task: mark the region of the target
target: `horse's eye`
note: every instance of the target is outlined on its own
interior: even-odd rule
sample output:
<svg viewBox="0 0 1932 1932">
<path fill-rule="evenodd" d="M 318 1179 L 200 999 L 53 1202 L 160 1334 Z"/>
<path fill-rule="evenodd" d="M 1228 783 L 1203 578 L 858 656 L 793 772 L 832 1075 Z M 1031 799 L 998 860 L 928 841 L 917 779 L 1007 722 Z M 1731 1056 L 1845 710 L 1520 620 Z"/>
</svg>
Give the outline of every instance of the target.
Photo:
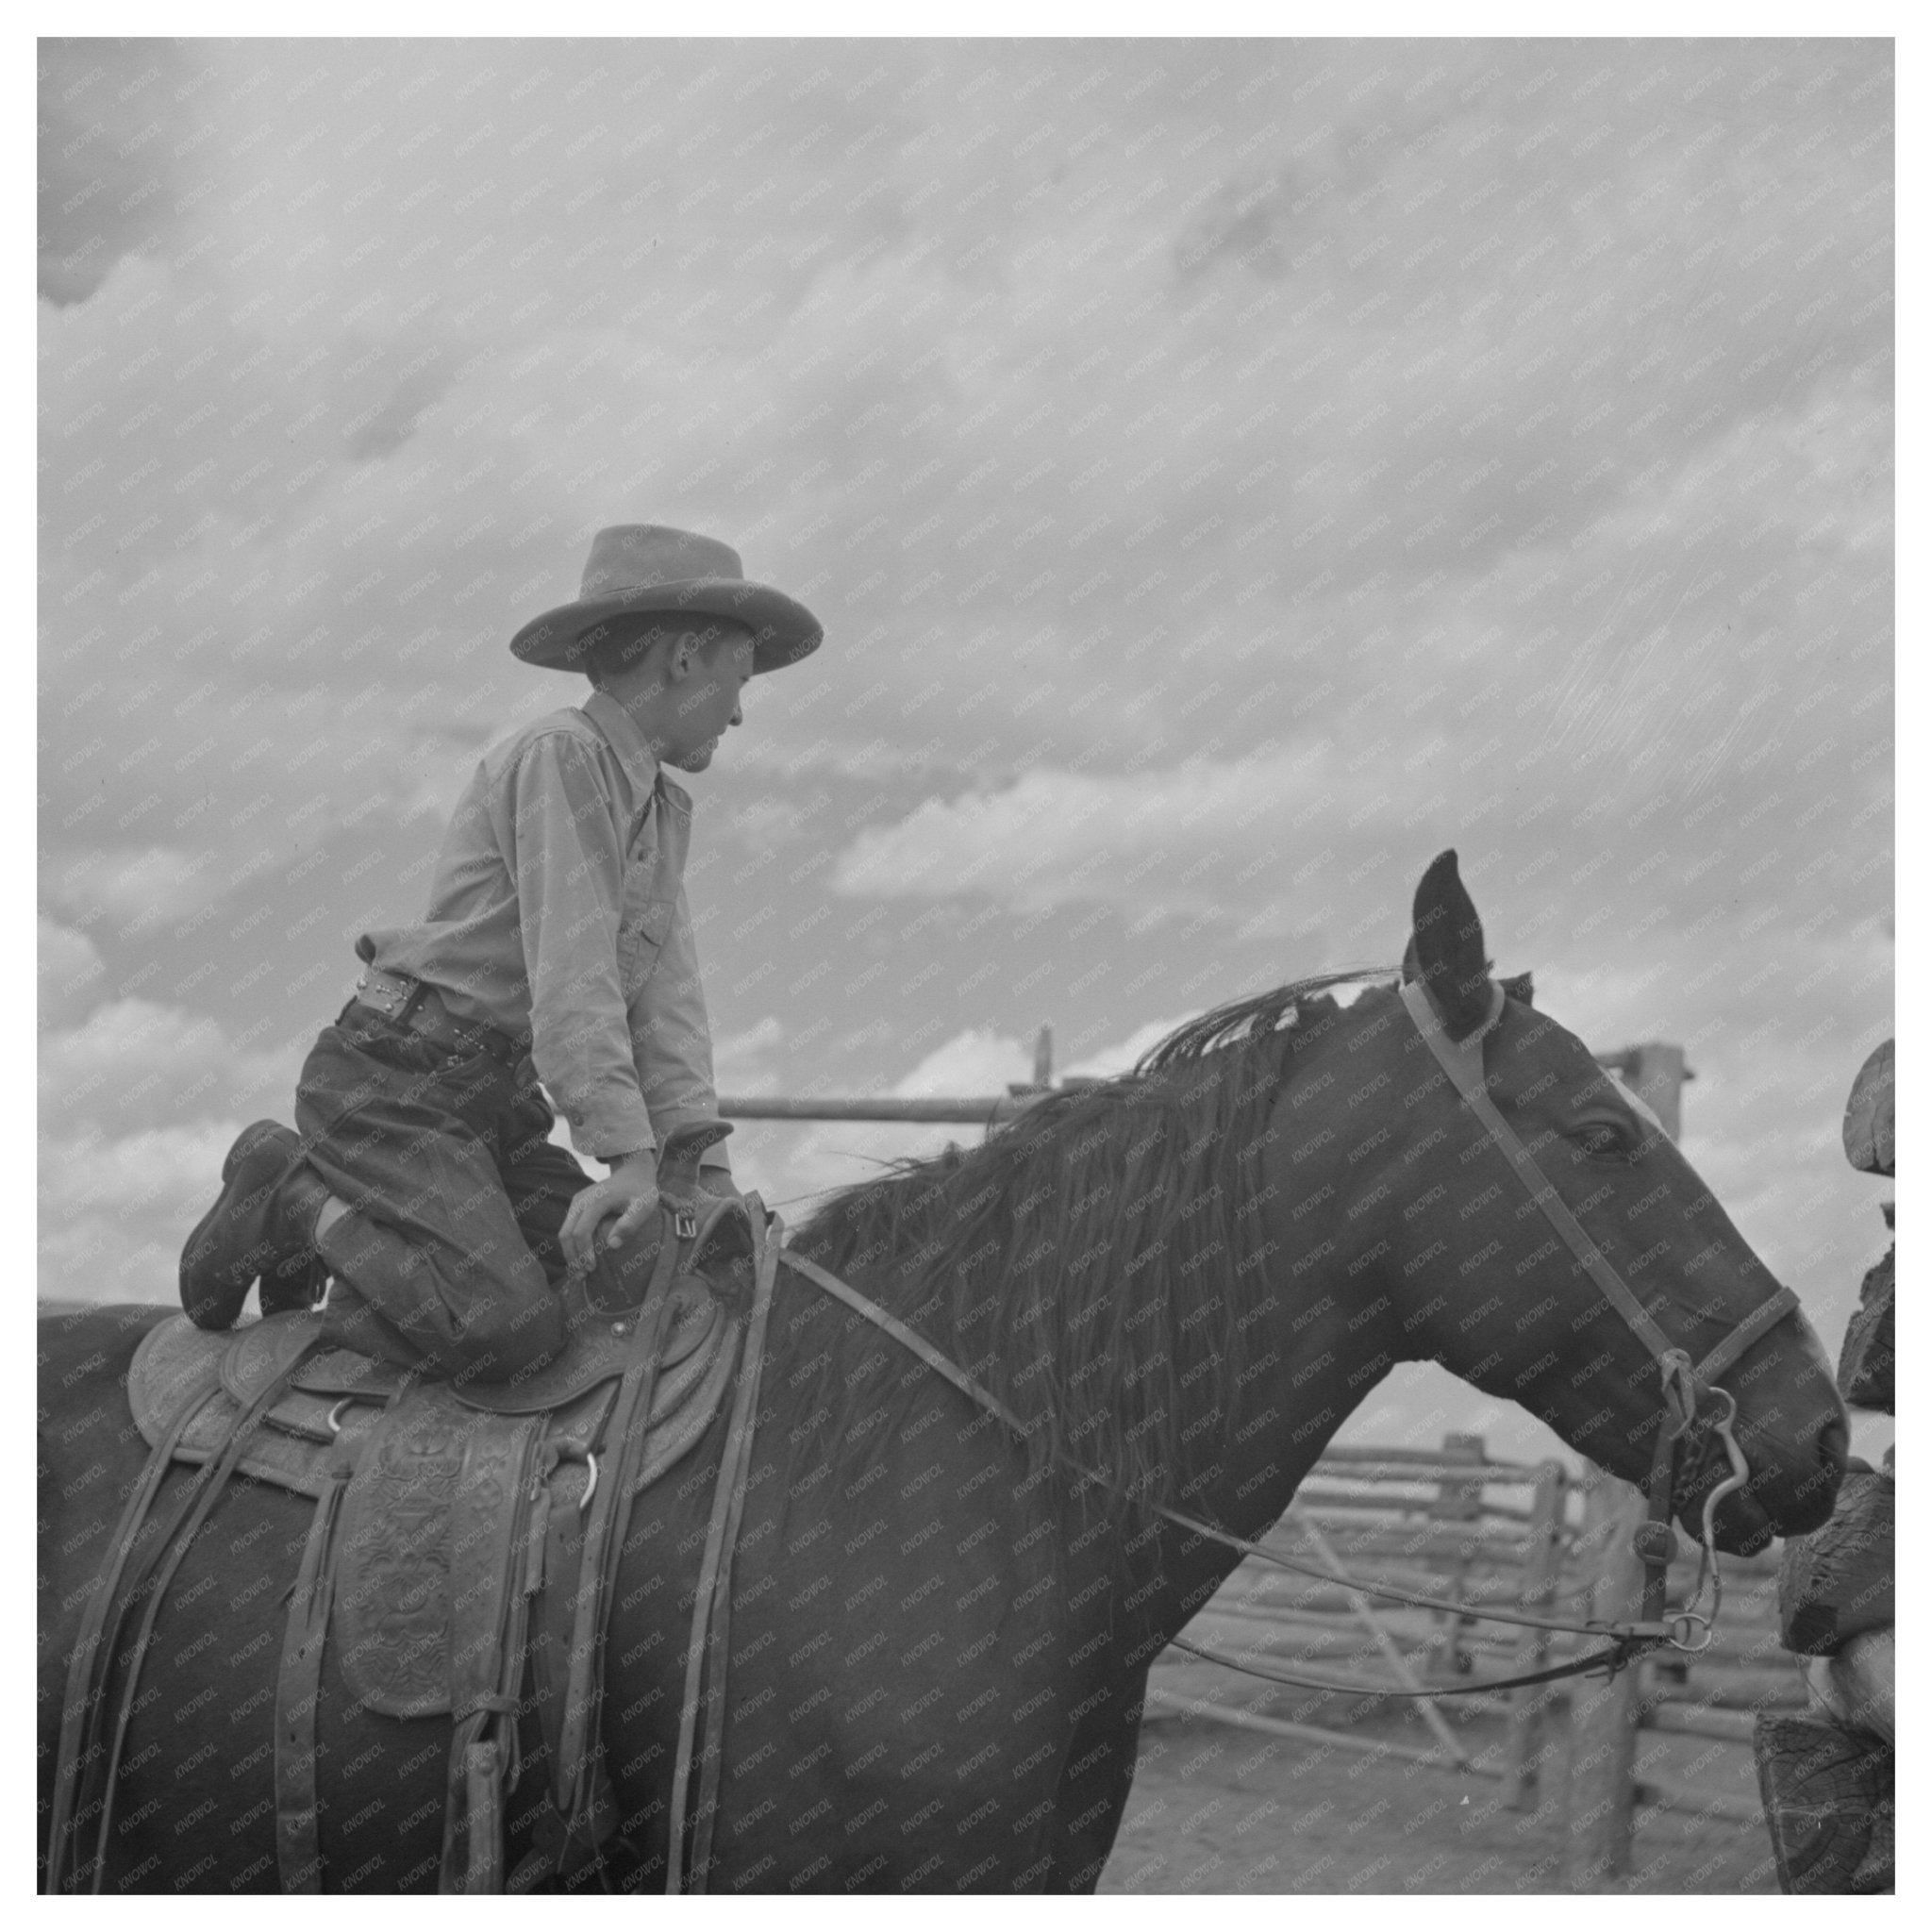
<svg viewBox="0 0 1932 1932">
<path fill-rule="evenodd" d="M 1635 1158 L 1640 1149 L 1627 1132 L 1619 1125 L 1605 1122 L 1586 1124 L 1574 1137 L 1580 1152 L 1587 1158 L 1602 1160 L 1629 1160 Z"/>
</svg>

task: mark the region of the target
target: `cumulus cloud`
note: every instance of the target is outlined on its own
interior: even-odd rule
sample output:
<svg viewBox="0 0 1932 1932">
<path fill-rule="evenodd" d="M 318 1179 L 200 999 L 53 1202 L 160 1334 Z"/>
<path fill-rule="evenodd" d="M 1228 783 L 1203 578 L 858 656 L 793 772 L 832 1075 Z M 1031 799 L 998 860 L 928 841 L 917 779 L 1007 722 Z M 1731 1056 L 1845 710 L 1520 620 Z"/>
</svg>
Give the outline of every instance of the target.
<svg viewBox="0 0 1932 1932">
<path fill-rule="evenodd" d="M 293 1042 L 267 1051 L 254 1051 L 218 1022 L 205 1015 L 136 997 L 104 1004 L 77 1026 L 43 1035 L 39 1056 L 42 1120 L 57 1124 L 67 1114 L 125 1126 L 133 1121 L 190 1118 L 212 1106 L 290 1112 L 300 1055 Z"/>
<path fill-rule="evenodd" d="M 713 1014 L 737 1080 L 874 1089 L 969 1021 L 1016 1043 L 1040 1012 L 1064 1015 L 1070 1053 L 1291 973 L 1394 955 L 1420 865 L 1454 842 L 1506 962 L 1535 966 L 1558 1015 L 1587 1033 L 1683 1039 L 1705 1077 L 1686 1104 L 1783 1268 L 1851 1223 L 1807 1185 L 1843 1080 L 1889 1022 L 1890 770 L 1891 56 L 1887 44 L 1338 43 L 825 43 L 802 64 L 759 45 L 401 43 L 272 42 L 43 46 L 41 574 L 44 899 L 102 959 L 46 1008 L 59 1070 L 96 1078 L 78 1027 L 95 998 L 201 1013 L 246 1056 L 319 1021 L 357 930 L 418 914 L 441 815 L 490 739 L 583 690 L 508 659 L 514 625 L 573 593 L 591 530 L 635 517 L 718 531 L 826 622 L 824 650 L 751 691 L 745 724 L 703 779 L 693 874 Z M 503 128 L 581 128 L 504 172 Z M 248 1119 L 240 1095 L 208 1090 L 208 1119 Z M 149 1063 L 192 1085 L 201 1049 Z M 1792 1117 L 1774 1147 L 1753 1138 L 1767 1109 Z"/>
<path fill-rule="evenodd" d="M 117 920 L 130 932 L 194 912 L 219 900 L 230 887 L 216 870 L 211 855 L 175 846 L 148 846 L 85 849 L 48 873 L 42 884 L 57 904 L 79 916 Z"/>
<path fill-rule="evenodd" d="M 174 172 L 168 142 L 162 138 L 178 104 L 169 96 L 188 67 L 180 47 L 165 41 L 46 40 L 39 43 L 39 116 L 41 130 L 39 205 L 39 287 L 42 298 L 61 306 L 82 302 L 95 292 L 123 256 L 157 239 L 172 225 Z"/>
<path fill-rule="evenodd" d="M 755 1094 L 773 1091 L 778 1076 L 772 1058 L 784 1048 L 788 1031 L 776 1016 L 768 1014 L 748 1029 L 718 1036 L 713 1042 L 713 1064 L 718 1091 Z"/>
<path fill-rule="evenodd" d="M 111 1139 L 97 1129 L 70 1134 L 56 1133 L 49 1139 L 40 1191 L 43 1212 L 57 1222 L 79 1220 L 119 1205 L 143 1211 L 164 1203 L 184 1204 L 205 1189 L 211 1163 L 216 1174 L 242 1123 L 214 1119 L 185 1127 L 160 1127 Z"/>
<path fill-rule="evenodd" d="M 1141 1024 L 1124 1039 L 1096 1049 L 1066 1066 L 1064 1074 L 1079 1077 L 1109 1077 L 1128 1071 L 1148 1052 L 1192 1015 L 1189 1013 L 1179 1013 Z"/>
<path fill-rule="evenodd" d="M 109 999 L 85 1010 L 83 998 L 43 1009 L 38 1058 L 40 1294 L 86 1301 L 174 1299 L 179 1247 L 219 1187 L 222 1160 L 244 1120 L 263 1116 L 291 1118 L 294 1084 L 306 1041 L 295 1038 L 259 1045 L 265 1028 L 229 1028 L 206 1014 L 139 997 Z M 85 939 L 43 920 L 56 938 L 42 956 L 85 960 Z"/>
<path fill-rule="evenodd" d="M 1324 746 L 1300 754 L 1280 754 L 1221 764 L 1200 759 L 1162 771 L 1103 776 L 1052 770 L 1028 773 L 1002 791 L 924 804 L 897 825 L 863 831 L 840 860 L 831 881 L 841 893 L 951 897 L 961 892 L 987 891 L 1022 909 L 1092 898 L 1175 912 L 1228 906 L 1224 875 L 1253 856 L 1277 852 L 1279 824 L 1325 792 L 1332 760 Z"/>
<path fill-rule="evenodd" d="M 103 982 L 106 967 L 98 949 L 87 936 L 41 913 L 38 917 L 38 1003 L 41 1026 L 46 1027 L 78 1016 L 92 1004 Z"/>
<path fill-rule="evenodd" d="M 187 1234 L 218 1190 L 221 1163 L 241 1126 L 241 1120 L 206 1119 L 186 1126 L 156 1127 L 118 1137 L 95 1128 L 66 1130 L 58 1123 L 44 1128 L 41 1147 L 39 1199 L 40 1246 L 39 1293 L 42 1298 L 86 1301 L 174 1301 L 180 1251 Z"/>
</svg>

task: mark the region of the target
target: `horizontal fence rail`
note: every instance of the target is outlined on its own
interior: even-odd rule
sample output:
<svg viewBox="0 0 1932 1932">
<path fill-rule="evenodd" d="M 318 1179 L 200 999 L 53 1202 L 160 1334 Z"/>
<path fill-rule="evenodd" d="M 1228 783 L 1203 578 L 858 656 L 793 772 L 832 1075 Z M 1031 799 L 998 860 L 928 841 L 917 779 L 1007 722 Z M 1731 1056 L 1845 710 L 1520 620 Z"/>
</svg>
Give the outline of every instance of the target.
<svg viewBox="0 0 1932 1932">
<path fill-rule="evenodd" d="M 1725 1559 L 1724 1616 L 1708 1651 L 1645 1658 L 1608 1687 L 1599 1677 L 1453 1699 L 1457 1712 L 1477 1721 L 1457 1735 L 1426 1699 L 1411 1706 L 1436 1735 L 1432 1743 L 1404 1742 L 1360 1722 L 1391 1707 L 1360 1700 L 1373 1690 L 1458 1685 L 1568 1660 L 1584 1647 L 1574 1637 L 1490 1625 L 1444 1612 L 1367 1599 L 1361 1591 L 1244 1560 L 1193 1618 L 1186 1635 L 1241 1662 L 1308 1671 L 1341 1688 L 1332 1693 L 1265 1684 L 1183 1651 L 1164 1651 L 1149 1674 L 1148 1716 L 1210 1724 L 1495 1779 L 1514 1810 L 1557 1799 L 1566 1818 L 1601 1803 L 1602 1766 L 1574 1785 L 1574 1760 L 1599 1733 L 1598 1703 L 1614 1693 L 1628 1729 L 1628 1749 L 1617 1755 L 1615 1810 L 1660 1806 L 1741 1825 L 1762 1824 L 1757 1799 L 1723 1788 L 1707 1747 L 1751 1748 L 1754 1716 L 1802 1711 L 1807 1692 L 1795 1660 L 1778 1643 L 1775 1555 Z M 1604 1561 L 1593 1471 L 1581 1483 L 1559 1463 L 1518 1464 L 1488 1456 L 1478 1438 L 1448 1437 L 1441 1448 L 1334 1446 L 1320 1458 L 1268 1542 L 1360 1584 L 1396 1587 L 1469 1605 L 1578 1618 L 1588 1617 Z M 1567 1824 L 1573 1881 L 1592 1887 L 1607 1875 L 1605 1832 L 1581 1818 Z M 1673 1601 L 1689 1592 L 1695 1565 L 1689 1556 L 1670 1572 Z"/>
<path fill-rule="evenodd" d="M 720 1112 L 727 1119 L 795 1121 L 863 1121 L 988 1125 L 999 1109 L 1013 1106 L 1006 1098 L 799 1098 L 724 1097 L 719 1102 Z"/>
<path fill-rule="evenodd" d="M 1104 1083 L 1096 1076 L 1071 1075 L 1053 1081 L 1051 1027 L 1042 1026 L 1036 1041 L 1034 1080 L 1011 1084 L 1004 1093 L 972 1096 L 724 1096 L 717 1103 L 724 1118 L 751 1121 L 858 1121 L 990 1126 L 1004 1122 L 1048 1094 Z M 1679 1131 L 1681 1085 L 1696 1076 L 1686 1065 L 1682 1049 L 1670 1043 L 1649 1042 L 1595 1055 L 1599 1064 L 1620 1074 L 1651 1106 L 1674 1139 Z"/>
</svg>

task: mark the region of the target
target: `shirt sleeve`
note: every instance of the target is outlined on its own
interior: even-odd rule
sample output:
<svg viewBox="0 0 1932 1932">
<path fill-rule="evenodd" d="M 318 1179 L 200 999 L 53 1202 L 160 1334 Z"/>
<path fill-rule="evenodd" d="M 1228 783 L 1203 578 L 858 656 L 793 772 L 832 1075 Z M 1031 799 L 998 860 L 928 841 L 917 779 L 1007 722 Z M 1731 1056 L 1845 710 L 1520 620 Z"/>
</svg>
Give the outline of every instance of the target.
<svg viewBox="0 0 1932 1932">
<path fill-rule="evenodd" d="M 678 1126 L 719 1121 L 708 1019 L 703 992 L 693 928 L 685 891 L 680 883 L 669 932 L 658 959 L 629 1009 L 630 1035 L 640 1084 L 659 1144 Z M 705 1152 L 700 1167 L 730 1169 L 723 1141 Z"/>
<path fill-rule="evenodd" d="M 508 822 L 498 828 L 506 851 L 511 854 L 531 1007 L 532 1055 L 537 1074 L 562 1111 L 577 1146 L 598 1158 L 649 1148 L 655 1141 L 633 1056 L 617 952 L 625 853 L 613 812 L 599 784 L 592 753 L 565 731 L 534 739 L 519 760 L 502 800 Z"/>
</svg>

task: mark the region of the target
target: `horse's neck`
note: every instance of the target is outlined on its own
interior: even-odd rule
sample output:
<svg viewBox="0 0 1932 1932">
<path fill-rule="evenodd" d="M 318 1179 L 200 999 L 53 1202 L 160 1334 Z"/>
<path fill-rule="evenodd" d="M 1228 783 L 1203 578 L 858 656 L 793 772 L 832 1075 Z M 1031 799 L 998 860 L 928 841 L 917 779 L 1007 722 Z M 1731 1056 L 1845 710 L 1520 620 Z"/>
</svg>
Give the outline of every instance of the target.
<svg viewBox="0 0 1932 1932">
<path fill-rule="evenodd" d="M 1230 1429 L 1218 1415 L 1192 1417 L 1183 1434 L 1196 1447 L 1173 1485 L 1186 1513 L 1249 1541 L 1259 1541 L 1287 1509 L 1297 1489 L 1335 1434 L 1399 1357 L 1399 1337 L 1391 1332 L 1392 1299 L 1377 1283 L 1374 1217 L 1348 1213 L 1361 1182 L 1349 1173 L 1339 1141 L 1327 1161 L 1309 1160 L 1292 1198 L 1268 1203 L 1269 1256 L 1249 1296 L 1256 1317 Z M 1163 1542 L 1163 1587 L 1148 1598 L 1147 1616 L 1156 1634 L 1172 1636 L 1241 1559 L 1240 1551 L 1175 1530 Z"/>
<path fill-rule="evenodd" d="M 1264 1540 L 1291 1503 L 1294 1493 L 1361 1395 L 1353 1393 L 1345 1406 L 1338 1406 L 1331 1419 L 1324 1416 L 1326 1401 L 1317 1402 L 1307 1415 L 1282 1408 L 1278 1395 L 1269 1398 L 1280 1412 L 1239 1445 L 1234 1456 L 1208 1458 L 1208 1480 L 1179 1512 L 1252 1542 Z M 1145 1598 L 1145 1627 L 1165 1639 L 1176 1633 L 1243 1558 L 1241 1549 L 1188 1532 L 1182 1525 L 1171 1524 L 1162 1542 L 1161 1585 Z M 1271 1402 L 1260 1403 L 1256 1413 L 1265 1413 Z"/>
<path fill-rule="evenodd" d="M 1205 1319 L 1223 1296 L 1241 1323 L 1234 1361 L 1220 1374 L 1191 1367 L 1168 1455 L 1164 1501 L 1241 1537 L 1257 1538 L 1279 1517 L 1324 1445 L 1390 1365 L 1389 1297 L 1378 1293 L 1373 1270 L 1375 1217 L 1348 1212 L 1362 1183 L 1338 1134 L 1294 1160 L 1291 1191 L 1253 1204 L 1261 1221 L 1253 1257 L 1227 1255 L 1218 1280 L 1198 1277 L 1187 1291 Z M 1140 1626 L 1169 1635 L 1188 1620 L 1207 1591 L 1240 1560 L 1239 1553 L 1174 1529 L 1160 1539 L 1160 1580 L 1137 1597 L 1132 1615 Z M 818 1378 L 808 1373 L 767 1382 L 782 1410 L 794 1389 L 801 1413 L 774 1420 L 780 1436 L 808 1425 Z M 1108 1569 L 1124 1553 L 1093 1547 L 1081 1559 Z M 866 1291 L 866 1271 L 858 1269 L 853 1285 Z"/>
</svg>

